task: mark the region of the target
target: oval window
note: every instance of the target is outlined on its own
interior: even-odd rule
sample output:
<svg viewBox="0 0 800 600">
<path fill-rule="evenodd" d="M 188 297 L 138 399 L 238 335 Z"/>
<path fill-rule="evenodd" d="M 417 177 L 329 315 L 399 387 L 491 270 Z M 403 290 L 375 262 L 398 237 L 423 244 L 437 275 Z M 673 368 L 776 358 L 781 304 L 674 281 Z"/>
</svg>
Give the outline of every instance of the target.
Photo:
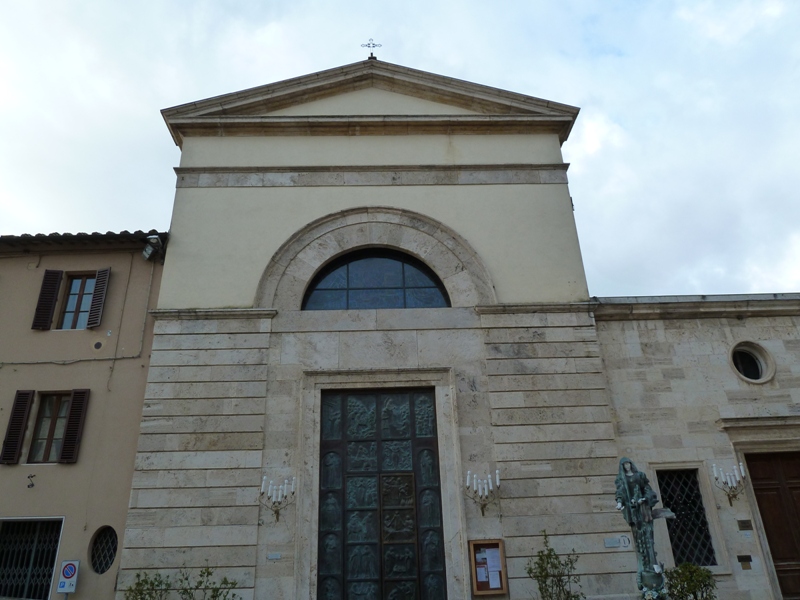
<svg viewBox="0 0 800 600">
<path fill-rule="evenodd" d="M 97 531 L 92 541 L 90 554 L 92 567 L 95 572 L 102 574 L 109 570 L 115 559 L 117 550 L 118 542 L 117 534 L 113 528 L 109 526 L 104 526 Z"/>
<path fill-rule="evenodd" d="M 760 346 L 752 342 L 743 342 L 738 344 L 732 349 L 730 357 L 733 366 L 739 376 L 746 381 L 752 383 L 763 383 L 770 380 L 774 376 L 775 368 L 774 364 L 769 354 Z"/>
</svg>

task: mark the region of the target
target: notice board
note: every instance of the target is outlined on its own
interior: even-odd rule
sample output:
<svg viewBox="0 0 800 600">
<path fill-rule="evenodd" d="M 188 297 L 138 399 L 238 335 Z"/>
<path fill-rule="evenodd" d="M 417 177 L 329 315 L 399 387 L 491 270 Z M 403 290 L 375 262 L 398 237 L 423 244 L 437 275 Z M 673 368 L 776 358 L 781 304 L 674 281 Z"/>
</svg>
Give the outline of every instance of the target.
<svg viewBox="0 0 800 600">
<path fill-rule="evenodd" d="M 497 539 L 491 540 L 469 540 L 469 551 L 473 591 L 473 595 L 504 595 L 508 593 L 507 575 L 503 540 Z"/>
</svg>

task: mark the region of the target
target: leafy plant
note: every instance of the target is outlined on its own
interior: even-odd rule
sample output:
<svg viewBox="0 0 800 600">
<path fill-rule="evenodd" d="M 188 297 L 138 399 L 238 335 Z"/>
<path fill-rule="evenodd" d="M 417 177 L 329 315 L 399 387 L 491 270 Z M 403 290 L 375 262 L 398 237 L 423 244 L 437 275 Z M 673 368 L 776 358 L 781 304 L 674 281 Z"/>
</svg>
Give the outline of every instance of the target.
<svg viewBox="0 0 800 600">
<path fill-rule="evenodd" d="M 665 571 L 665 575 L 667 590 L 671 600 L 716 600 L 716 582 L 710 570 L 690 563 L 683 563 L 677 567 Z"/>
<path fill-rule="evenodd" d="M 562 558 L 550 545 L 547 532 L 543 530 L 544 542 L 544 549 L 537 552 L 535 560 L 533 558 L 529 559 L 525 569 L 528 576 L 535 580 L 539 590 L 539 594 L 542 600 L 582 600 L 586 597 L 582 592 L 573 590 L 573 584 L 580 590 L 579 576 L 575 575 L 576 565 L 578 558 L 574 550 Z"/>
<path fill-rule="evenodd" d="M 235 580 L 229 580 L 225 576 L 219 583 L 213 580 L 213 570 L 207 566 L 200 570 L 194 583 L 192 583 L 190 572 L 186 569 L 181 570 L 179 576 L 177 589 L 180 600 L 236 600 L 241 597 L 232 592 L 237 583 Z"/>
<path fill-rule="evenodd" d="M 196 579 L 192 581 L 191 572 L 187 569 L 181 569 L 174 587 L 169 577 L 162 577 L 158 572 L 151 577 L 149 573 L 143 572 L 136 573 L 136 582 L 126 590 L 124 596 L 125 600 L 168 600 L 171 590 L 174 590 L 180 600 L 242 600 L 239 596 L 232 591 L 238 583 L 225 577 L 221 581 L 217 582 L 213 580 L 214 570 L 207 566 L 199 571 Z"/>
<path fill-rule="evenodd" d="M 141 573 L 137 572 L 135 578 L 135 583 L 125 591 L 124 596 L 125 600 L 165 600 L 168 596 L 170 588 L 170 581 L 169 577 L 163 578 L 158 572 L 152 577 L 146 572 Z"/>
</svg>

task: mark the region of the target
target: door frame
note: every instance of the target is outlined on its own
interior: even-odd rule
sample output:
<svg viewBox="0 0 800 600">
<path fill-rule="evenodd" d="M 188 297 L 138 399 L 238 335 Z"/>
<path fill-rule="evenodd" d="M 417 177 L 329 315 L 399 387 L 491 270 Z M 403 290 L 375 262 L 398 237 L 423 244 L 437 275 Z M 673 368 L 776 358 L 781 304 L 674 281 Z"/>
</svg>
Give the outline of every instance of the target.
<svg viewBox="0 0 800 600">
<path fill-rule="evenodd" d="M 447 593 L 449 598 L 465 598 L 470 596 L 465 511 L 460 472 L 461 460 L 456 402 L 456 390 L 454 374 L 451 368 L 424 369 L 307 371 L 303 372 L 297 447 L 300 451 L 294 460 L 298 474 L 297 513 L 306 517 L 296 519 L 295 529 L 294 598 L 316 598 L 317 587 L 320 451 L 321 397 L 323 390 L 349 389 L 416 388 L 426 387 L 434 389 L 438 442 L 442 513 Z"/>
<path fill-rule="evenodd" d="M 745 454 L 789 452 L 800 452 L 800 416 L 781 416 L 779 417 L 745 417 L 723 418 L 718 421 L 721 429 L 727 433 L 733 447 L 733 461 L 746 463 Z M 749 476 L 744 489 L 762 555 L 765 571 L 774 599 L 779 600 L 783 598 L 769 545 L 755 494 Z"/>
</svg>

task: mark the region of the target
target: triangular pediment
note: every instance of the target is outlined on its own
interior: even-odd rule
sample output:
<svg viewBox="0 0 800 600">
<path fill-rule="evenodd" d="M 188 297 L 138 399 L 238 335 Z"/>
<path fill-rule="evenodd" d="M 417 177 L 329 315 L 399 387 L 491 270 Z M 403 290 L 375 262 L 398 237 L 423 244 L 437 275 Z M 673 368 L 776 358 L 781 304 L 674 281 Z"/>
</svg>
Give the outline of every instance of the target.
<svg viewBox="0 0 800 600">
<path fill-rule="evenodd" d="M 494 126 L 512 132 L 533 129 L 553 131 L 564 141 L 578 113 L 575 107 L 375 60 L 366 61 L 166 109 L 162 113 L 177 143 L 186 135 L 254 135 L 256 123 L 261 134 L 293 135 L 302 127 L 310 134 L 338 134 L 356 126 L 360 135 L 409 133 L 409 128 L 431 132 L 443 127 L 449 131 L 465 133 Z M 380 117 L 389 117 L 379 127 L 376 120 Z"/>
<path fill-rule="evenodd" d="M 374 87 L 337 94 L 264 113 L 264 116 L 307 116 L 368 115 L 473 115 L 480 113 L 462 107 L 398 93 Z"/>
</svg>

